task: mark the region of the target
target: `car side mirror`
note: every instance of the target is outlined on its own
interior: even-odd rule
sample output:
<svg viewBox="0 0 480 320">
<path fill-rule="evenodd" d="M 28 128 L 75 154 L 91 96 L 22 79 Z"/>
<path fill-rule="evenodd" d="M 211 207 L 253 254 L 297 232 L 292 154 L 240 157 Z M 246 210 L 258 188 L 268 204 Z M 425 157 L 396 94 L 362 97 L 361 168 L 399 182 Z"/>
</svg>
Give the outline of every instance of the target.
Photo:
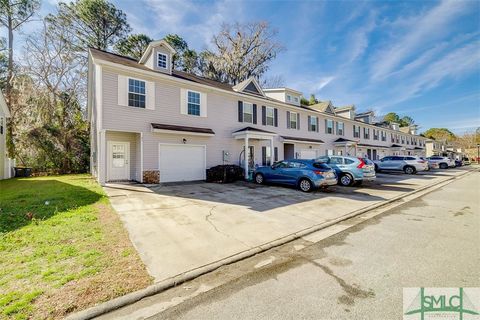
<svg viewBox="0 0 480 320">
<path fill-rule="evenodd" d="M 273 165 L 270 166 L 272 170 L 275 170 L 276 167 Z"/>
</svg>

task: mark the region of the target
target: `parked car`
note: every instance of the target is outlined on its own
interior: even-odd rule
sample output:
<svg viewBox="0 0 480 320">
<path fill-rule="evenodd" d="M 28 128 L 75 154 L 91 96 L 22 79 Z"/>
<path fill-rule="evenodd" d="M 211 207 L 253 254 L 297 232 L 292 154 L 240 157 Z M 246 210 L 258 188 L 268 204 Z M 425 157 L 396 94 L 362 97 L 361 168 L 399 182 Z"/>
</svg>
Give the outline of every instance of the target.
<svg viewBox="0 0 480 320">
<path fill-rule="evenodd" d="M 463 162 L 463 160 L 457 159 L 455 161 L 454 159 L 455 165 L 456 167 L 460 167 L 464 165 Z"/>
<path fill-rule="evenodd" d="M 259 184 L 267 183 L 271 183 L 287 185 L 291 185 L 297 187 L 304 192 L 308 192 L 316 188 L 326 187 L 337 184 L 337 177 L 334 170 L 324 163 L 319 162 L 315 160 L 292 159 L 288 160 L 279 161 L 270 166 L 263 166 L 256 169 L 254 173 L 254 181 Z"/>
<path fill-rule="evenodd" d="M 364 181 L 370 181 L 376 178 L 374 163 L 370 160 L 366 158 L 360 158 L 345 156 L 325 156 L 315 159 L 318 161 L 328 164 L 331 168 L 335 170 L 338 178 L 338 184 L 345 186 L 350 186 L 354 184 L 359 185 Z"/>
<path fill-rule="evenodd" d="M 438 163 L 430 163 L 426 157 L 420 157 L 420 158 L 428 163 L 428 170 L 435 169 L 439 169 L 439 167 Z"/>
<path fill-rule="evenodd" d="M 464 157 L 463 160 L 463 164 L 466 165 L 470 165 L 471 163 L 470 159 L 466 157 Z"/>
<path fill-rule="evenodd" d="M 432 156 L 428 158 L 427 158 L 429 163 L 436 163 L 438 164 L 440 169 L 445 169 L 455 167 L 455 161 L 447 157 L 439 156 Z"/>
<path fill-rule="evenodd" d="M 398 171 L 402 171 L 407 174 L 414 174 L 421 171 L 427 171 L 429 167 L 428 161 L 423 160 L 417 156 L 388 156 L 374 162 L 375 164 L 375 170 L 378 172 L 385 170 Z"/>
</svg>

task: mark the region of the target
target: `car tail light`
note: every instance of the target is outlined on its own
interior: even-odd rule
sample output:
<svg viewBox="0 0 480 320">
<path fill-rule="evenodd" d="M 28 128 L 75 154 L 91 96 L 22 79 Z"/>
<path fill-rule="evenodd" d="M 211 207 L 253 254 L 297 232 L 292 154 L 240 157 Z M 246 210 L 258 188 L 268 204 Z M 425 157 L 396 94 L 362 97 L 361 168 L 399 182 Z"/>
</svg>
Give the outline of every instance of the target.
<svg viewBox="0 0 480 320">
<path fill-rule="evenodd" d="M 318 175 L 322 175 L 325 173 L 322 171 L 318 170 L 314 170 L 313 172 Z"/>
<path fill-rule="evenodd" d="M 362 168 L 367 164 L 362 160 L 364 159 L 358 158 L 360 160 L 360 164 L 356 167 L 360 169 Z"/>
<path fill-rule="evenodd" d="M 416 162 L 421 163 L 425 163 L 425 161 L 423 160 L 419 160 Z"/>
</svg>

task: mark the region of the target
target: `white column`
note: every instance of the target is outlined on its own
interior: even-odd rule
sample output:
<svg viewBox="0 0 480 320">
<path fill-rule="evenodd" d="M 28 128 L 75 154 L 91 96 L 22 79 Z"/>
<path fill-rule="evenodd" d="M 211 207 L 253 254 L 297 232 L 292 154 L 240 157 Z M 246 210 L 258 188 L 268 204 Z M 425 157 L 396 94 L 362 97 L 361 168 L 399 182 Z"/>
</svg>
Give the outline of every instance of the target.
<svg viewBox="0 0 480 320">
<path fill-rule="evenodd" d="M 248 179 L 248 155 L 249 151 L 248 144 L 248 135 L 245 135 L 245 148 L 244 155 L 245 160 L 244 163 L 244 167 L 245 179 Z"/>
<path fill-rule="evenodd" d="M 271 151 L 270 149 L 271 153 L 270 151 L 271 155 L 271 158 L 270 165 L 272 165 L 274 161 L 274 149 L 273 138 L 271 138 L 270 141 L 270 145 Z"/>
<path fill-rule="evenodd" d="M 108 167 L 107 154 L 108 150 L 107 149 L 106 134 L 105 130 L 101 130 L 99 133 L 99 146 L 100 146 L 98 154 L 97 170 L 98 174 L 98 180 L 101 185 L 104 185 L 107 179 L 107 165 Z"/>
<path fill-rule="evenodd" d="M 143 161 L 144 163 L 144 158 L 143 151 L 144 153 L 143 142 L 143 132 L 141 132 L 140 135 L 140 175 L 139 179 L 142 184 L 143 182 L 143 170 L 144 166 Z"/>
</svg>

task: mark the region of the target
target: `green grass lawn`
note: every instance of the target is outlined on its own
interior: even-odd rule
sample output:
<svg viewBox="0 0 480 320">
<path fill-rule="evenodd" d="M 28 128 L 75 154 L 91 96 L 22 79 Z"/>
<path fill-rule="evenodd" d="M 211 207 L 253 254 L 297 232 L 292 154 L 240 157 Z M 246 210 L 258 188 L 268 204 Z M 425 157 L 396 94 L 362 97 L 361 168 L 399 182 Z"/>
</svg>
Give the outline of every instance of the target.
<svg viewBox="0 0 480 320">
<path fill-rule="evenodd" d="M 68 175 L 62 176 L 0 180 L 0 319 L 40 319 L 61 318 L 70 313 L 144 287 L 151 283 L 151 279 L 128 238 L 127 234 L 100 186 L 89 175 Z"/>
</svg>

